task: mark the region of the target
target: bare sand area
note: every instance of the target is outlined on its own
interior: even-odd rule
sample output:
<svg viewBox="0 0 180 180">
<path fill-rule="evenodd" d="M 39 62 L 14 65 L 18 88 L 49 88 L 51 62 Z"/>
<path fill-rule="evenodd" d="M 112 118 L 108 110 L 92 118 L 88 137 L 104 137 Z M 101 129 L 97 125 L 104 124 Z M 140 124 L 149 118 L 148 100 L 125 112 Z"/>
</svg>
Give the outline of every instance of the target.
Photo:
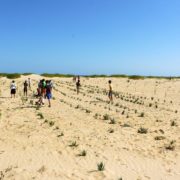
<svg viewBox="0 0 180 180">
<path fill-rule="evenodd" d="M 107 104 L 108 78 L 81 78 L 82 87 L 78 96 L 75 91 L 75 85 L 71 78 L 52 78 L 54 83 L 52 106 L 49 109 L 47 101 L 44 107 L 37 108 L 33 103 L 38 100 L 33 97 L 33 92 L 36 92 L 38 81 L 43 78 L 38 75 L 28 75 L 15 80 L 18 86 L 17 98 L 11 100 L 9 87 L 11 80 L 4 77 L 0 78 L 0 180 L 29 180 L 33 179 L 42 180 L 118 180 L 158 180 L 180 180 L 180 79 L 156 79 L 130 80 L 126 78 L 111 78 L 115 95 L 113 104 Z M 32 79 L 32 90 L 28 92 L 28 98 L 23 98 L 23 81 L 29 77 Z M 102 162 L 105 166 L 103 171 L 98 171 L 97 164 Z"/>
</svg>

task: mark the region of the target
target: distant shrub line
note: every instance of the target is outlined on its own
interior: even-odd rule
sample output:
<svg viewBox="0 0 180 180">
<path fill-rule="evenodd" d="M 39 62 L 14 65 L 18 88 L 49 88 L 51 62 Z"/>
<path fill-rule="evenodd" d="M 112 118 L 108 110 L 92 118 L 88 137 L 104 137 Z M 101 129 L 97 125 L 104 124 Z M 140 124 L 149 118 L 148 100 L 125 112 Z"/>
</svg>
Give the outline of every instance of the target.
<svg viewBox="0 0 180 180">
<path fill-rule="evenodd" d="M 85 75 L 82 77 L 93 78 L 126 78 L 134 80 L 140 80 L 153 78 L 160 79 L 170 79 L 168 80 L 180 78 L 180 76 L 173 77 L 161 76 L 148 76 L 132 75 L 118 74 L 108 75 L 103 74 L 99 75 Z M 0 73 L 0 77 L 7 77 L 9 79 L 14 79 L 22 77 L 20 76 L 22 75 L 27 76 L 32 74 L 34 73 L 21 73 L 23 74 L 17 73 Z M 44 73 L 39 75 L 50 78 L 56 77 L 63 78 L 70 78 L 76 76 L 72 74 L 60 74 L 56 73 L 54 74 Z"/>
<path fill-rule="evenodd" d="M 53 74 L 44 73 L 40 75 L 46 77 L 51 77 L 49 78 L 54 77 L 63 77 L 61 78 L 66 77 L 74 77 L 74 75 L 70 74 L 57 74 L 59 73 Z"/>
<path fill-rule="evenodd" d="M 0 77 L 7 77 L 9 79 L 14 79 L 22 77 L 21 76 L 21 74 L 17 73 L 10 74 L 6 73 L 0 73 Z"/>
</svg>

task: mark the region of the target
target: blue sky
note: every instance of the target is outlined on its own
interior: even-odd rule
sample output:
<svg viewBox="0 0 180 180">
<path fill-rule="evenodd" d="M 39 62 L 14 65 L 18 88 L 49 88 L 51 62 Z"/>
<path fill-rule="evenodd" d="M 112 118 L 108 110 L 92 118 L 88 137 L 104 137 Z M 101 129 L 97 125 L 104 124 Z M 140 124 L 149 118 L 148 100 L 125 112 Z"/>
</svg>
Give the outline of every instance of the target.
<svg viewBox="0 0 180 180">
<path fill-rule="evenodd" d="M 154 75 L 180 75 L 180 0 L 0 0 L 0 72 L 30 72 L 41 73 L 45 72 L 54 73 L 97 74 L 131 74 Z"/>
</svg>

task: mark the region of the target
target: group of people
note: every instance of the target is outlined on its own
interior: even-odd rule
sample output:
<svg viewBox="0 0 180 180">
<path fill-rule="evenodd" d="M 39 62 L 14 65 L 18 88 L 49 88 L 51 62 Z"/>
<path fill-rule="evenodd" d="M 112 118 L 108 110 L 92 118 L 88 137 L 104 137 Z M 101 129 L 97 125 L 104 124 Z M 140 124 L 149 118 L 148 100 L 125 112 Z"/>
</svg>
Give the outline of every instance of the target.
<svg viewBox="0 0 180 180">
<path fill-rule="evenodd" d="M 37 91 L 37 97 L 39 97 L 39 101 L 35 103 L 38 105 L 44 105 L 44 99 L 48 98 L 46 99 L 48 99 L 49 107 L 51 107 L 52 92 L 53 84 L 51 80 L 47 80 L 43 79 L 39 81 Z"/>
<path fill-rule="evenodd" d="M 24 96 L 28 97 L 26 96 L 28 95 L 27 91 L 28 93 L 28 88 L 31 89 L 31 80 L 29 77 L 27 81 L 26 79 L 24 83 L 23 86 L 24 84 L 24 90 L 23 88 L 24 94 Z M 14 98 L 16 97 L 17 86 L 14 80 L 11 82 L 10 88 L 11 92 L 10 91 L 11 95 L 11 98 L 15 97 Z"/>
<path fill-rule="evenodd" d="M 51 80 L 47 80 L 44 79 L 40 80 L 38 84 L 37 93 L 36 97 L 40 99 L 35 103 L 38 105 L 44 105 L 44 99 L 48 98 L 49 107 L 51 107 L 51 103 L 52 93 L 53 84 Z M 23 88 L 24 96 L 27 97 L 28 95 L 28 89 L 32 90 L 31 89 L 31 80 L 29 77 L 27 81 L 26 79 L 25 82 L 23 84 Z M 14 80 L 11 83 L 10 88 L 11 98 L 16 97 L 17 86 Z"/>
<path fill-rule="evenodd" d="M 36 103 L 38 105 L 44 105 L 44 99 L 48 98 L 49 107 L 51 107 L 52 92 L 53 86 L 53 82 L 51 80 L 47 80 L 43 79 L 39 81 L 37 89 L 37 93 L 36 97 L 40 98 L 39 99 Z M 27 98 L 28 92 L 28 88 L 31 89 L 31 80 L 29 77 L 28 80 L 25 80 L 24 85 L 24 96 L 26 96 Z M 110 104 L 111 103 L 113 103 L 113 91 L 112 82 L 110 79 L 108 82 L 109 86 L 109 90 L 108 95 Z M 74 77 L 73 76 L 73 81 L 76 85 L 76 89 L 78 95 L 79 94 L 81 85 L 80 80 L 80 76 Z M 11 98 L 14 97 L 15 99 L 16 91 L 17 87 L 15 81 L 13 80 L 10 86 L 11 92 Z"/>
</svg>

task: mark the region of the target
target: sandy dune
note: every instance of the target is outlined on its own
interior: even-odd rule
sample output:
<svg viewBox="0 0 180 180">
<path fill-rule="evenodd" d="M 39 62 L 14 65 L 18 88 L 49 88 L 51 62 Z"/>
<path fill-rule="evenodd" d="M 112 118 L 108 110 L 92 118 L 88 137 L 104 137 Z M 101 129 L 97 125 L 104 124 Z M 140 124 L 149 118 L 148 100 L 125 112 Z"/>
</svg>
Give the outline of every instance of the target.
<svg viewBox="0 0 180 180">
<path fill-rule="evenodd" d="M 47 101 L 45 106 L 39 109 L 35 106 L 30 104 L 30 100 L 34 102 L 37 100 L 32 96 L 36 89 L 37 83 L 42 77 L 35 75 L 31 75 L 33 87 L 29 94 L 27 101 L 23 98 L 22 85 L 27 76 L 23 76 L 16 80 L 18 87 L 18 98 L 11 99 L 9 93 L 9 86 L 11 81 L 5 78 L 0 78 L 0 180 L 26 180 L 35 179 L 44 180 L 48 179 L 52 180 L 57 179 L 64 180 L 68 179 L 73 180 L 117 180 L 121 178 L 124 180 L 144 180 L 148 179 L 157 180 L 180 180 L 180 80 L 162 80 L 156 79 L 134 80 L 129 80 L 125 78 L 112 79 L 113 83 L 113 87 L 116 93 L 113 105 L 108 105 L 106 91 L 108 86 L 107 82 L 108 78 L 82 78 L 82 83 L 81 94 L 77 96 L 75 91 L 75 87 L 72 79 L 64 78 L 53 78 L 55 87 L 53 93 L 52 108 L 48 108 Z M 104 171 L 97 171 L 97 164 L 101 162 L 105 163 L 105 167 Z M 85 149 L 87 156 L 78 156 Z M 142 128 L 140 133 L 137 132 Z"/>
</svg>

